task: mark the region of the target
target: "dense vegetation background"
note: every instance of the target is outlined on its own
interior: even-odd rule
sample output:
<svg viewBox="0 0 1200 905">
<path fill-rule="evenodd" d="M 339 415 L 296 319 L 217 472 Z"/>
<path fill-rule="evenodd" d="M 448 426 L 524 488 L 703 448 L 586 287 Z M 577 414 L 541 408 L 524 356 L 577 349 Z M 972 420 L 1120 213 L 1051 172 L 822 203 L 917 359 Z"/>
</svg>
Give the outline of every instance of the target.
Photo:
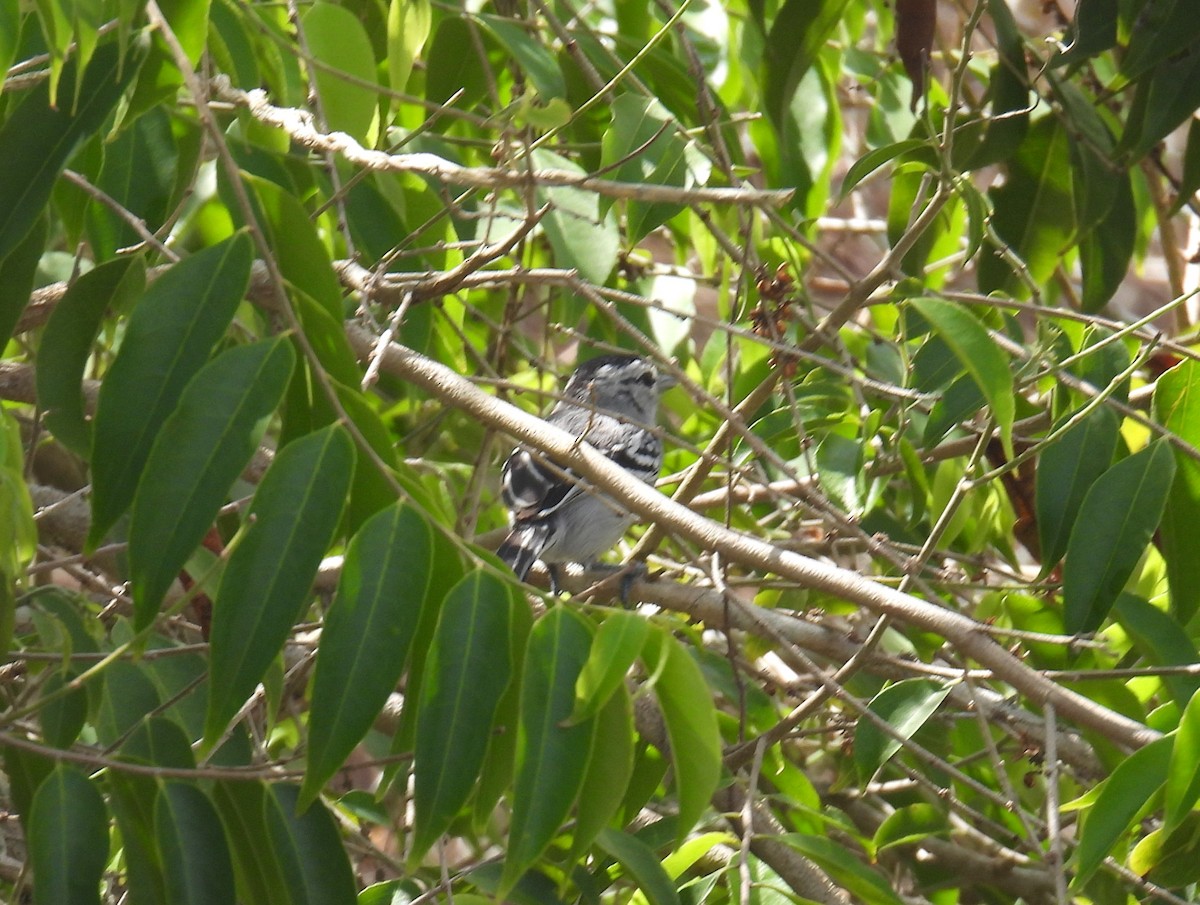
<svg viewBox="0 0 1200 905">
<path fill-rule="evenodd" d="M 0 0 L 0 433 L 0 737 L 5 777 L 0 899 L 52 903 L 651 903 L 655 905 L 1194 901 L 1200 875 L 1200 368 L 1196 353 L 1200 71 L 1200 7 L 1186 0 L 695 1 L 200 0 Z M 612 561 L 645 560 L 624 602 L 612 565 L 572 573 L 560 599 L 518 584 L 491 556 L 507 518 L 497 494 L 499 465 L 516 440 L 552 454 L 645 518 Z M 577 360 L 614 348 L 653 356 L 679 383 L 664 398 L 665 473 L 655 492 L 538 419 Z"/>
</svg>

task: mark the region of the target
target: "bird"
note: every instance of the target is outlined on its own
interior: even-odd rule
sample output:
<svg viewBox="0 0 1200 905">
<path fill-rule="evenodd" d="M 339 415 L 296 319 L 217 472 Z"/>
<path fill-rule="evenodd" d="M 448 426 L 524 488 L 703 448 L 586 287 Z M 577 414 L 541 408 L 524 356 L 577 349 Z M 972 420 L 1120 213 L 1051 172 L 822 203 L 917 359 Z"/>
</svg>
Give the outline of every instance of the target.
<svg viewBox="0 0 1200 905">
<path fill-rule="evenodd" d="M 501 473 L 501 495 L 512 516 L 512 529 L 496 552 L 521 581 L 539 559 L 551 570 L 552 590 L 557 592 L 556 563 L 592 563 L 614 546 L 637 519 L 614 501 L 586 486 L 567 468 L 540 453 L 519 445 L 507 458 Z M 581 363 L 567 381 L 560 400 L 545 420 L 581 439 L 644 482 L 653 483 L 661 473 L 663 445 L 654 431 L 661 393 L 676 382 L 646 358 L 627 354 L 605 354 Z"/>
</svg>

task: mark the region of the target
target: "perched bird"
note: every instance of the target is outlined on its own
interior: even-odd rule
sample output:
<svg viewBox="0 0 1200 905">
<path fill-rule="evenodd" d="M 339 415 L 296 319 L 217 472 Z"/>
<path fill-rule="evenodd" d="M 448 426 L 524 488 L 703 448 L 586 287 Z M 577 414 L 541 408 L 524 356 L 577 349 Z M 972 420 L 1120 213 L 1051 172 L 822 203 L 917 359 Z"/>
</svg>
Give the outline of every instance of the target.
<svg viewBox="0 0 1200 905">
<path fill-rule="evenodd" d="M 518 446 L 504 464 L 502 474 L 502 498 L 512 512 L 513 529 L 496 552 L 521 580 L 539 559 L 554 570 L 554 564 L 565 562 L 591 563 L 615 545 L 636 519 L 612 500 L 582 485 L 569 470 L 535 452 Z M 633 355 L 611 354 L 594 358 L 580 365 L 567 382 L 562 397 L 545 420 L 582 439 L 642 481 L 653 484 L 661 471 L 662 443 L 649 429 L 655 424 L 660 394 L 675 381 L 668 375 L 660 374 L 651 361 Z"/>
</svg>

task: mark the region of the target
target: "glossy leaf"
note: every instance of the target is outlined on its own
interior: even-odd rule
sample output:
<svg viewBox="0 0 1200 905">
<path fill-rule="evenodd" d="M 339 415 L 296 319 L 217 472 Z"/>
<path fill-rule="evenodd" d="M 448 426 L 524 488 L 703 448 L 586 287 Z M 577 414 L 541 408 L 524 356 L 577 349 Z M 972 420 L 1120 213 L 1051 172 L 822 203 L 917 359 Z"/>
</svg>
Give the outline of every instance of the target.
<svg viewBox="0 0 1200 905">
<path fill-rule="evenodd" d="M 162 853 L 168 893 L 172 902 L 187 905 L 216 902 L 231 902 L 235 900 L 235 880 L 224 830 L 216 808 L 200 788 L 183 782 L 166 782 L 158 796 L 155 812 L 157 836 Z"/>
<path fill-rule="evenodd" d="M 860 716 L 854 735 L 854 761 L 857 774 L 862 782 L 868 782 L 876 773 L 902 746 L 902 740 L 911 738 L 939 708 L 950 691 L 950 686 L 924 679 L 911 679 L 895 682 L 876 695 L 869 704 L 869 709 L 891 729 L 892 733 L 886 733 L 872 720 Z"/>
<path fill-rule="evenodd" d="M 73 767 L 58 764 L 42 782 L 34 796 L 28 823 L 28 845 L 35 877 L 34 902 L 47 905 L 99 905 L 101 880 L 109 850 L 108 813 L 102 796 L 94 784 Z"/>
<path fill-rule="evenodd" d="M 575 684 L 587 658 L 591 642 L 591 630 L 583 618 L 563 606 L 553 608 L 535 624 L 529 638 L 521 682 L 522 694 L 511 829 L 499 894 L 508 891 L 545 850 L 566 819 L 579 794 L 592 748 L 596 722 L 592 720 L 569 727 L 564 724 L 572 712 Z"/>
<path fill-rule="evenodd" d="M 110 42 L 97 49 L 83 74 L 79 91 L 74 104 L 59 96 L 57 106 L 50 104 L 50 83 L 42 81 L 7 118 L 0 129 L 0 160 L 5 160 L 5 178 L 0 184 L 0 260 L 6 258 L 23 240 L 44 209 L 58 176 L 78 146 L 101 128 L 135 74 L 143 52 L 140 46 L 123 59 L 117 44 Z M 64 83 L 74 90 L 76 63 L 71 59 L 63 69 Z"/>
<path fill-rule="evenodd" d="M 1113 610 L 1114 617 L 1126 631 L 1138 652 L 1152 665 L 1164 667 L 1184 667 L 1200 662 L 1200 654 L 1184 628 L 1168 613 L 1138 596 L 1123 592 L 1118 598 Z M 1185 675 L 1164 675 L 1161 680 L 1180 709 L 1185 707 L 1200 688 L 1200 677 Z"/>
<path fill-rule="evenodd" d="M 663 629 L 655 627 L 648 636 L 642 656 L 647 668 L 655 677 L 654 692 L 662 710 L 670 743 L 676 791 L 679 802 L 677 834 L 681 840 L 701 818 L 718 786 L 721 772 L 721 739 L 712 698 L 708 694 L 698 695 L 696 689 L 704 687 L 705 679 L 696 662 L 684 647 Z"/>
<path fill-rule="evenodd" d="M 646 617 L 630 612 L 614 611 L 605 618 L 596 632 L 588 659 L 576 683 L 576 699 L 570 722 L 575 723 L 594 716 L 606 703 L 614 692 L 621 687 L 630 668 L 640 655 L 650 630 Z"/>
<path fill-rule="evenodd" d="M 368 147 L 374 144 L 372 127 L 378 101 L 377 93 L 367 86 L 376 82 L 374 55 L 371 42 L 358 18 L 347 8 L 327 2 L 317 2 L 308 8 L 300 19 L 308 49 L 315 62 L 311 69 L 327 130 L 346 132 Z"/>
<path fill-rule="evenodd" d="M 90 456 L 92 444 L 92 425 L 84 404 L 83 379 L 92 348 L 107 312 L 125 306 L 129 300 L 140 295 L 145 287 L 145 263 L 140 256 L 119 259 L 102 264 L 75 280 L 56 306 L 44 331 L 39 349 L 37 376 L 37 395 L 46 425 L 60 442 L 80 456 Z"/>
<path fill-rule="evenodd" d="M 1048 280 L 1058 263 L 1060 253 L 1069 243 L 1074 228 L 1072 184 L 1066 133 L 1055 117 L 1046 117 L 1033 124 L 1010 164 L 1006 183 L 990 192 L 994 210 L 992 224 L 999 239 L 1023 262 L 1033 283 L 1038 286 Z M 998 253 L 994 251 L 979 261 L 979 285 L 982 292 L 1003 291 L 1020 298 L 1028 296 L 1028 290 Z"/>
<path fill-rule="evenodd" d="M 444 543 L 427 521 L 413 508 L 396 503 L 369 519 L 352 539 L 345 556 L 336 595 L 325 619 L 312 688 L 306 773 L 301 796 L 301 807 L 307 807 L 366 733 L 398 683 L 407 663 L 409 650 L 422 615 L 440 602 L 430 598 L 433 587 L 434 545 Z"/>
<path fill-rule="evenodd" d="M 217 780 L 213 788 L 213 798 L 223 822 L 233 857 L 237 886 L 242 900 L 267 905 L 291 905 L 298 900 L 291 898 L 280 857 L 283 852 L 263 842 L 268 839 L 267 814 L 269 790 L 263 783 L 228 780 Z"/>
<path fill-rule="evenodd" d="M 1200 799 L 1200 695 L 1193 695 L 1184 709 L 1169 760 L 1164 793 L 1164 833 L 1169 834 L 1175 830 Z"/>
<path fill-rule="evenodd" d="M 950 827 L 945 814 L 932 804 L 919 803 L 897 809 L 887 816 L 877 830 L 872 840 L 873 844 L 879 849 L 909 844 L 919 844 L 928 836 L 949 836 Z"/>
<path fill-rule="evenodd" d="M 38 218 L 22 239 L 4 256 L 0 257 L 0 348 L 7 344 L 29 300 L 40 259 L 46 244 L 48 227 L 45 218 Z M 4 76 L 0 70 L 0 80 Z"/>
<path fill-rule="evenodd" d="M 173 905 L 168 889 L 155 822 L 155 816 L 159 787 L 153 777 L 137 776 L 120 771 L 113 771 L 107 778 L 109 789 L 109 802 L 119 830 L 128 868 L 127 886 L 130 900 L 141 905 Z"/>
<path fill-rule="evenodd" d="M 1095 481 L 1084 499 L 1069 540 L 1063 576 L 1064 622 L 1068 633 L 1089 632 L 1098 629 L 1133 572 L 1161 519 L 1174 476 L 1175 466 L 1169 445 L 1164 441 L 1157 442 L 1116 464 Z"/>
<path fill-rule="evenodd" d="M 1200 523 L 1200 464 L 1187 455 L 1173 450 L 1176 470 L 1164 513 L 1161 528 L 1163 554 L 1166 561 L 1172 610 L 1181 623 L 1187 625 L 1200 610 L 1200 533 L 1195 529 Z M 1164 427 L 1195 447 L 1200 447 L 1200 364 L 1188 359 L 1160 377 L 1155 386 L 1154 415 Z"/>
<path fill-rule="evenodd" d="M 903 901 L 884 878 L 868 869 L 859 861 L 851 856 L 847 848 L 835 840 L 827 837 L 797 834 L 787 834 L 781 840 L 824 869 L 838 885 L 849 891 L 858 899 L 871 905 L 900 905 Z"/>
<path fill-rule="evenodd" d="M 80 688 L 65 692 L 65 687 L 78 675 L 70 669 L 52 674 L 42 687 L 42 696 L 45 700 L 38 711 L 39 723 L 46 742 L 54 747 L 68 748 L 80 734 L 87 719 L 88 706 L 86 689 Z"/>
<path fill-rule="evenodd" d="M 186 386 L 175 410 L 163 425 L 148 458 L 134 501 L 129 534 L 129 556 L 135 608 L 135 628 L 140 630 L 153 622 L 165 593 L 214 522 L 231 486 L 256 451 L 268 422 L 281 401 L 295 361 L 289 341 L 279 338 L 227 349 L 202 368 Z"/>
<path fill-rule="evenodd" d="M 1119 419 L 1110 408 L 1101 405 L 1043 450 L 1038 460 L 1036 476 L 1036 500 L 1037 522 L 1043 574 L 1054 567 L 1066 552 L 1071 530 L 1077 521 L 1080 507 L 1090 487 L 1111 465 L 1118 441 Z"/>
<path fill-rule="evenodd" d="M 102 385 L 97 404 L 92 453 L 93 482 L 91 527 L 88 538 L 89 548 L 94 548 L 131 504 L 141 473 L 160 428 L 174 409 L 186 385 L 206 361 L 213 346 L 223 336 L 248 285 L 253 250 L 248 236 L 240 233 L 229 240 L 199 252 L 171 267 L 150 286 L 129 317 L 121 347 Z"/>
<path fill-rule="evenodd" d="M 634 769 L 634 728 L 631 696 L 622 684 L 609 697 L 596 715 L 596 737 L 587 772 L 580 792 L 569 863 L 574 863 L 581 859 L 597 836 L 613 819 L 619 811 L 624 800 Z"/>
<path fill-rule="evenodd" d="M 933 327 L 952 350 L 960 363 L 986 398 L 999 428 L 1001 441 L 1008 457 L 1012 457 L 1012 429 L 1015 413 L 1012 372 L 1008 358 L 988 333 L 980 321 L 963 308 L 952 303 L 935 299 L 915 299 L 911 304 Z"/>
<path fill-rule="evenodd" d="M 305 606 L 316 571 L 337 530 L 354 463 L 354 447 L 343 429 L 334 425 L 293 442 L 281 450 L 261 482 L 250 508 L 248 528 L 227 562 L 213 610 L 211 637 L 211 679 L 204 740 L 211 744 L 261 680 Z"/>
<path fill-rule="evenodd" d="M 336 825 L 324 807 L 319 802 L 299 813 L 299 787 L 281 782 L 271 784 L 265 793 L 266 821 L 270 843 L 280 858 L 292 902 L 322 903 L 326 905 L 355 905 L 357 896 L 354 877 Z"/>
<path fill-rule="evenodd" d="M 681 900 L 670 877 L 663 868 L 655 852 L 635 836 L 616 829 L 605 829 L 596 837 L 597 846 L 619 862 L 636 881 L 639 889 L 651 905 L 680 905 Z"/>
<path fill-rule="evenodd" d="M 819 51 L 836 27 L 848 0 L 787 0 L 776 14 L 766 39 L 764 58 L 766 72 L 763 79 L 765 111 L 779 128 L 786 118 L 786 112 L 804 76 L 814 64 Z"/>
<path fill-rule="evenodd" d="M 1150 743 L 1123 760 L 1102 784 L 1098 795 L 1083 819 L 1076 855 L 1077 862 L 1075 885 L 1083 884 L 1113 851 L 1119 840 L 1142 812 L 1149 810 L 1157 792 L 1167 778 L 1174 738 L 1166 737 Z"/>
<path fill-rule="evenodd" d="M 516 599 L 510 585 L 482 569 L 465 576 L 446 596 L 422 682 L 414 759 L 414 831 L 410 863 L 424 854 L 464 807 L 480 775 L 498 705 L 511 679 L 513 668 L 511 657 L 514 608 L 525 605 Z"/>
<path fill-rule="evenodd" d="M 480 15 L 479 20 L 492 34 L 522 68 L 536 90 L 539 99 L 543 102 L 566 96 L 566 87 L 563 75 L 556 59 L 544 45 L 530 37 L 527 31 L 510 20 L 495 15 Z"/>
</svg>

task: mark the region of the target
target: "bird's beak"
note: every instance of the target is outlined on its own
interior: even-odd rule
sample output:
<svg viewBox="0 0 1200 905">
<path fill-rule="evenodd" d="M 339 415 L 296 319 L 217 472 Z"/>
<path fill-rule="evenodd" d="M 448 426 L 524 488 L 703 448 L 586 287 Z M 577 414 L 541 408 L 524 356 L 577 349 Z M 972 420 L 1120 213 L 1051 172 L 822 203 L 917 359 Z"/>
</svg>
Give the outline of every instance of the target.
<svg viewBox="0 0 1200 905">
<path fill-rule="evenodd" d="M 677 381 L 674 376 L 663 372 L 658 372 L 656 387 L 659 393 L 677 385 Z"/>
</svg>

